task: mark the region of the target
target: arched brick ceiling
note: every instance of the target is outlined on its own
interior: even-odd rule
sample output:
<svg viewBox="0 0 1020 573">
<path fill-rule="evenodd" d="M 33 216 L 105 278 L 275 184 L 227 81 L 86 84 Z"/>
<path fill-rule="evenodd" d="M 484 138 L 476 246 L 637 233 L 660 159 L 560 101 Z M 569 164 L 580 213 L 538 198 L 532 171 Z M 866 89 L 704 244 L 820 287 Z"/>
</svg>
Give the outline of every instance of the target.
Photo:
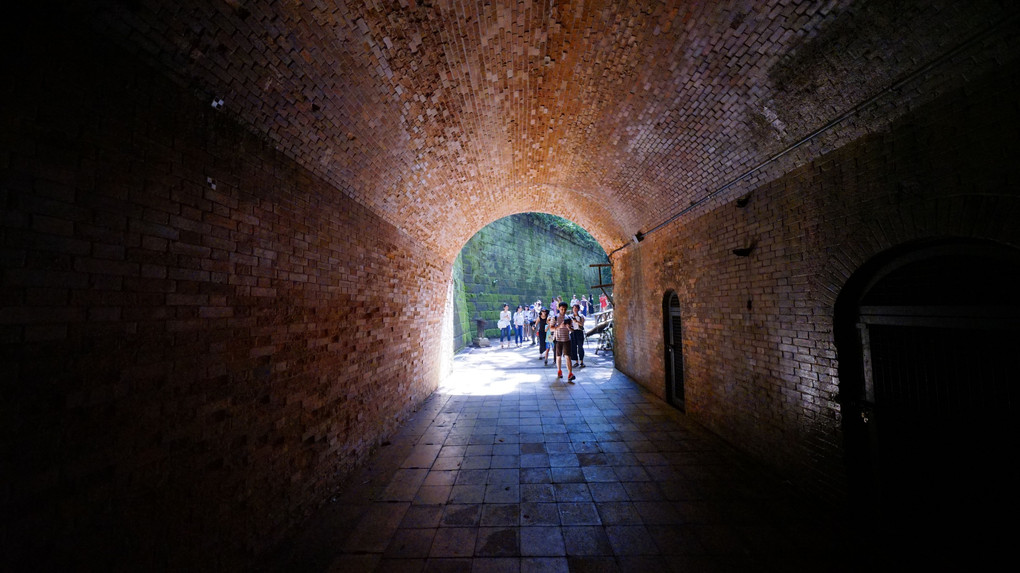
<svg viewBox="0 0 1020 573">
<path fill-rule="evenodd" d="M 277 148 L 450 260 L 479 228 L 502 216 L 523 211 L 544 211 L 567 217 L 588 229 L 608 251 L 628 242 L 636 231 L 652 227 L 975 32 L 1011 9 L 996 1 L 770 1 L 588 2 L 443 0 L 352 1 L 134 0 L 105 3 L 82 17 L 207 99 L 224 99 L 223 111 L 267 137 Z"/>
</svg>

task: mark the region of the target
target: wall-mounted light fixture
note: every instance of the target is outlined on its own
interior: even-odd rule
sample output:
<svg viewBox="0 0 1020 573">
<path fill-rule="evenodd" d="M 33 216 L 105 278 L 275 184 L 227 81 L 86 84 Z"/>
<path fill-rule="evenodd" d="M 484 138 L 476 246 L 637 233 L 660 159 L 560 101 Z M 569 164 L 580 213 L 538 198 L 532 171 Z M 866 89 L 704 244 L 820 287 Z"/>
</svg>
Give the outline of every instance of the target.
<svg viewBox="0 0 1020 573">
<path fill-rule="evenodd" d="M 635 243 L 636 242 L 640 242 L 644 240 L 645 234 L 640 231 L 638 231 L 634 236 Z"/>
<path fill-rule="evenodd" d="M 733 249 L 732 252 L 735 255 L 741 257 L 746 257 L 750 255 L 753 251 L 756 246 L 756 241 L 752 241 L 747 247 Z"/>
<path fill-rule="evenodd" d="M 739 208 L 743 208 L 747 206 L 750 200 L 752 195 L 751 193 L 747 193 L 741 197 L 736 200 L 736 206 Z"/>
</svg>

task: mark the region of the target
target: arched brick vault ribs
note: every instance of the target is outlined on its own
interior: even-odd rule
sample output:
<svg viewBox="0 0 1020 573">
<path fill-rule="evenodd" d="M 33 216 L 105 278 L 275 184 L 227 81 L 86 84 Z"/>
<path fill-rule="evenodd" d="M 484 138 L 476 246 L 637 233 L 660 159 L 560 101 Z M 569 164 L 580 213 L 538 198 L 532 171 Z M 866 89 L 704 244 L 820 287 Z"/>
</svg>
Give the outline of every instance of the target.
<svg viewBox="0 0 1020 573">
<path fill-rule="evenodd" d="M 513 212 L 554 210 L 586 227 L 609 252 L 627 244 L 637 232 L 653 228 L 858 104 L 1008 16 L 1009 4 L 992 1 L 824 2 L 799 1 L 647 2 L 462 1 L 323 2 L 175 1 L 141 0 L 77 8 L 79 18 L 138 52 L 209 101 L 223 101 L 222 109 L 300 163 L 448 260 L 485 224 Z M 923 99 L 937 93 L 956 76 L 942 65 L 889 97 Z M 866 117 L 854 116 L 813 142 L 812 157 L 871 128 Z M 969 71 L 990 61 L 961 54 Z M 746 188 L 733 184 L 719 199 L 736 197 Z M 770 177 L 763 169 L 747 179 L 749 185 Z"/>
</svg>

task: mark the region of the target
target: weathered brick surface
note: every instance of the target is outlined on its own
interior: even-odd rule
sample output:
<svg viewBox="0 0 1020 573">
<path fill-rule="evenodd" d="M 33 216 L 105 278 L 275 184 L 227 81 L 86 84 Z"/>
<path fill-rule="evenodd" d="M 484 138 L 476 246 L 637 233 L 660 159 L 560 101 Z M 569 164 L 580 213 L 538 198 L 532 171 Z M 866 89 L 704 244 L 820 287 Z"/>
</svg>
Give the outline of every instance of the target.
<svg viewBox="0 0 1020 573">
<path fill-rule="evenodd" d="M 52 54 L 6 77 L 0 107 L 0 200 L 4 210 L 0 238 L 0 367 L 2 387 L 0 440 L 3 568 L 24 557 L 38 571 L 70 555 L 105 568 L 145 570 L 184 567 L 226 571 L 264 549 L 331 494 L 357 462 L 433 389 L 439 377 L 439 321 L 443 315 L 451 264 L 177 87 L 116 51 L 82 42 L 78 55 L 59 45 Z"/>
<path fill-rule="evenodd" d="M 284 153 L 450 259 L 472 235 L 494 219 L 524 211 L 568 212 L 610 251 L 836 117 L 997 22 L 1007 22 L 1017 12 L 1013 3 L 990 0 L 819 1 L 791 0 L 533 2 L 529 1 L 237 2 L 140 0 L 84 3 L 73 9 L 76 21 L 102 35 L 113 37 L 171 74 L 268 139 Z M 994 35 L 879 101 L 882 115 L 897 112 L 903 99 L 923 101 L 1017 52 L 1005 25 Z M 868 122 L 849 121 L 790 160 L 801 163 L 866 133 Z M 749 180 L 752 187 L 773 179 L 789 167 Z"/>
<path fill-rule="evenodd" d="M 842 501 L 846 491 L 840 416 L 838 362 L 833 336 L 833 315 L 835 299 L 851 274 L 870 258 L 887 249 L 912 241 L 950 237 L 987 239 L 1020 247 L 1020 196 L 1015 158 L 1020 151 L 1016 128 L 1020 121 L 1015 95 L 1019 84 L 1016 65 L 909 113 L 886 130 L 863 138 L 755 189 L 745 207 L 731 203 L 704 215 L 675 223 L 614 256 L 617 300 L 617 365 L 662 398 L 665 393 L 662 303 L 666 291 L 677 291 L 682 305 L 687 412 L 733 443 L 779 469 L 796 482 L 833 501 Z M 756 245 L 749 257 L 736 257 L 731 250 Z"/>
<path fill-rule="evenodd" d="M 616 255 L 617 357 L 622 368 L 658 392 L 662 387 L 661 298 L 667 288 L 679 292 L 686 316 L 690 410 L 698 420 L 822 494 L 838 498 L 842 479 L 830 307 L 845 278 L 866 259 L 893 244 L 942 234 L 1015 240 L 1017 3 L 993 0 L 634 2 L 323 2 L 104 0 L 46 5 L 30 18 L 5 17 L 0 88 L 0 303 L 3 542 L 31 552 L 46 544 L 132 565 L 175 566 L 201 557 L 206 568 L 228 568 L 269 545 L 326 495 L 356 461 L 435 385 L 445 355 L 438 341 L 456 252 L 479 228 L 521 211 L 554 212 L 582 224 L 610 251 L 688 208 L 675 222 Z M 849 111 L 844 120 L 716 195 L 711 192 Z M 751 257 L 735 258 L 729 251 L 758 240 Z M 744 210 L 732 200 L 754 190 Z"/>
</svg>

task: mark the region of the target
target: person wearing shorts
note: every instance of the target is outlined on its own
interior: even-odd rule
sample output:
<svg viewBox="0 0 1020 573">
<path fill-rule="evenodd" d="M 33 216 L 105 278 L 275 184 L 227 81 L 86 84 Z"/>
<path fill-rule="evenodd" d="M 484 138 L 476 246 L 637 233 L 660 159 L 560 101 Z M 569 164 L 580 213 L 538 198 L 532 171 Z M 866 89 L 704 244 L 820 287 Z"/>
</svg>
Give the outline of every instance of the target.
<svg viewBox="0 0 1020 573">
<path fill-rule="evenodd" d="M 567 312 L 567 303 L 559 302 L 559 315 L 554 321 L 552 327 L 554 338 L 554 354 L 556 362 L 558 379 L 563 377 L 561 360 L 565 354 L 567 358 L 566 360 L 568 371 L 568 380 L 572 385 L 576 377 L 573 372 L 572 362 L 571 341 L 572 320 Z"/>
</svg>

